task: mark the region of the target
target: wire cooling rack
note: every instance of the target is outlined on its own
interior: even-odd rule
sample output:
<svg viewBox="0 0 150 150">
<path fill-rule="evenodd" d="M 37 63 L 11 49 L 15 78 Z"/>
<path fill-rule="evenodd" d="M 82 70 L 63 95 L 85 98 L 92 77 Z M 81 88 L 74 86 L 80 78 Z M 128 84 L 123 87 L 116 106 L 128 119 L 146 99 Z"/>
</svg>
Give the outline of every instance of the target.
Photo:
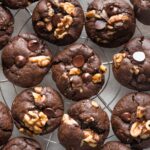
<svg viewBox="0 0 150 150">
<path fill-rule="evenodd" d="M 120 98 L 126 94 L 132 91 L 123 87 L 116 81 L 114 77 L 111 69 L 112 59 L 113 54 L 114 54 L 123 48 L 121 47 L 112 49 L 108 49 L 102 48 L 93 43 L 87 36 L 85 30 L 85 28 L 80 38 L 76 43 L 84 43 L 88 45 L 94 49 L 97 54 L 101 57 L 103 63 L 107 68 L 107 72 L 105 78 L 105 84 L 101 90 L 96 96 L 92 97 L 103 109 L 105 111 L 106 111 L 110 119 L 113 108 Z M 28 33 L 34 33 L 32 26 L 32 21 L 31 19 L 33 10 L 35 7 L 37 3 L 32 4 L 32 5 L 25 9 L 15 10 L 11 10 L 15 19 L 15 27 L 14 31 L 13 36 L 15 36 L 19 34 L 27 32 Z M 1 61 L 0 63 L 0 99 L 4 102 L 11 108 L 12 103 L 16 95 L 24 89 L 17 86 L 16 86 L 8 81 L 3 74 L 2 68 L 1 65 Z M 56 129 L 53 133 L 42 136 L 38 136 L 34 137 L 33 138 L 37 139 L 41 144 L 43 148 L 43 150 L 64 150 L 64 149 L 59 143 L 57 136 L 57 131 Z M 133 36 L 139 36 L 143 35 L 145 36 L 149 36 L 150 26 L 146 26 L 137 21 L 137 25 L 135 35 Z M 54 82 L 51 77 L 51 70 L 46 76 L 40 85 L 45 86 L 51 86 L 55 89 L 57 90 L 57 89 Z M 54 55 L 55 55 L 60 51 L 64 49 L 64 47 L 59 47 L 48 43 L 50 47 L 53 54 Z M 93 0 L 78 0 L 81 4 L 82 5 L 85 12 L 88 6 L 88 4 Z M 73 102 L 63 97 L 65 106 L 65 111 L 67 111 L 67 109 Z M 110 128 L 110 133 L 106 141 L 114 140 L 118 140 L 117 139 Z M 14 129 L 12 137 L 20 136 L 21 135 L 22 136 L 14 126 Z"/>
</svg>

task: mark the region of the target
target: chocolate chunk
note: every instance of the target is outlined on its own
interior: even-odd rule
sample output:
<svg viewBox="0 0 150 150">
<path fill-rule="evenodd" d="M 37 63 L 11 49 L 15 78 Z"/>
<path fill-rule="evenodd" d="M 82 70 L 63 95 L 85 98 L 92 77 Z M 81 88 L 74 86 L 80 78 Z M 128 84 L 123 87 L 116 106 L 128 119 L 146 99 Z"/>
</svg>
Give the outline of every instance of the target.
<svg viewBox="0 0 150 150">
<path fill-rule="evenodd" d="M 33 51 L 33 52 L 39 49 L 40 45 L 40 43 L 36 40 L 31 40 L 28 42 L 28 46 L 29 50 Z"/>
<path fill-rule="evenodd" d="M 73 60 L 73 65 L 76 67 L 82 67 L 84 64 L 85 60 L 83 56 L 82 55 L 78 55 L 74 57 Z"/>
<path fill-rule="evenodd" d="M 131 114 L 128 112 L 124 112 L 126 113 L 121 114 L 121 119 L 126 122 L 127 122 L 127 123 L 131 121 Z"/>
</svg>

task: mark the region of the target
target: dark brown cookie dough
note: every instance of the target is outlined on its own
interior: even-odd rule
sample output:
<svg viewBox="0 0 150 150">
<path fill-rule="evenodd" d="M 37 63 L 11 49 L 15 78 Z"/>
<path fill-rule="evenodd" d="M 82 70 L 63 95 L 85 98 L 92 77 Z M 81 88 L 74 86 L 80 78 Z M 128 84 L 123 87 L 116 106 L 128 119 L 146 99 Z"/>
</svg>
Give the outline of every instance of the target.
<svg viewBox="0 0 150 150">
<path fill-rule="evenodd" d="M 23 8 L 27 7 L 28 5 L 37 1 L 39 0 L 2 0 L 2 3 L 6 6 L 12 9 L 16 9 Z"/>
<path fill-rule="evenodd" d="M 28 89 L 20 93 L 15 99 L 13 103 L 11 111 L 12 111 L 12 115 L 14 119 L 16 125 L 20 132 L 31 135 L 34 134 L 39 134 L 41 135 L 49 133 L 56 129 L 59 125 L 61 121 L 61 119 L 63 115 L 63 111 L 64 109 L 62 99 L 61 97 L 56 91 L 49 87 L 34 87 L 36 88 Z"/>
<path fill-rule="evenodd" d="M 13 129 L 13 121 L 8 107 L 6 106 L 1 102 L 0 103 L 0 146 L 6 143 L 10 137 L 12 133 Z"/>
<path fill-rule="evenodd" d="M 60 142 L 66 149 L 67 150 L 99 150 L 99 149 L 101 145 L 107 137 L 109 132 L 109 120 L 107 115 L 95 101 L 87 100 L 83 100 L 79 102 L 78 102 L 70 107 L 68 111 L 68 114 L 64 114 L 58 133 L 58 137 Z"/>
<path fill-rule="evenodd" d="M 39 143 L 36 141 L 32 139 L 25 137 L 17 137 L 12 139 L 1 149 L 4 150 L 42 150 L 42 149 Z"/>
<path fill-rule="evenodd" d="M 33 26 L 35 30 L 35 31 L 38 35 L 40 37 L 54 44 L 59 45 L 66 45 L 70 44 L 74 42 L 79 38 L 83 28 L 84 22 L 84 13 L 78 0 L 41 0 L 34 10 L 32 18 L 33 22 Z"/>
<path fill-rule="evenodd" d="M 101 61 L 99 57 L 94 53 L 93 49 L 92 49 L 86 45 L 82 44 L 76 44 L 67 48 L 59 53 L 54 59 L 52 69 L 52 74 L 53 78 L 56 83 L 57 86 L 63 95 L 70 99 L 75 100 L 77 101 L 82 99 L 89 98 L 92 96 L 96 95 L 102 87 L 104 83 L 104 73 L 105 73 L 107 69 L 101 64 Z"/>
<path fill-rule="evenodd" d="M 150 56 L 150 38 L 138 37 L 133 39 L 124 47 L 124 48 L 122 51 L 114 55 L 113 60 L 113 71 L 116 78 L 121 84 L 129 88 L 141 91 L 146 90 L 150 90 L 150 60 L 149 62 Z"/>
<path fill-rule="evenodd" d="M 144 24 L 149 25 L 150 25 L 150 18 L 149 20 L 150 14 L 150 1 L 148 0 L 131 0 L 132 4 L 133 3 L 135 14 L 137 19 Z"/>
<path fill-rule="evenodd" d="M 14 19 L 10 11 L 6 8 L 0 4 L 0 49 L 2 49 L 8 42 L 9 41 L 14 28 Z"/>
<path fill-rule="evenodd" d="M 17 36 L 12 39 L 4 49 L 2 55 L 2 60 L 3 70 L 6 77 L 13 83 L 19 86 L 24 87 L 31 87 L 36 85 L 40 83 L 44 77 L 48 72 L 51 66 L 52 58 L 52 56 L 48 46 L 41 40 L 39 39 L 35 36 L 31 34 L 23 34 Z"/>
<path fill-rule="evenodd" d="M 131 38 L 135 31 L 135 20 L 134 13 L 130 5 L 122 0 L 94 0 L 89 6 L 87 10 L 86 17 L 86 30 L 88 35 L 91 39 L 93 41 L 99 45 L 105 47 L 116 47 L 120 46 L 125 43 Z"/>
<path fill-rule="evenodd" d="M 102 149 L 103 150 L 131 150 L 129 147 L 124 144 L 121 143 L 117 141 L 110 141 L 112 142 L 108 142 L 105 144 L 104 145 Z"/>
<path fill-rule="evenodd" d="M 113 111 L 112 118 L 111 123 L 112 121 L 112 127 L 116 135 L 123 143 L 127 143 L 129 144 L 137 150 L 137 149 L 141 149 L 150 147 L 150 96 L 149 94 L 141 93 L 130 93 L 122 98 L 116 105 Z"/>
</svg>

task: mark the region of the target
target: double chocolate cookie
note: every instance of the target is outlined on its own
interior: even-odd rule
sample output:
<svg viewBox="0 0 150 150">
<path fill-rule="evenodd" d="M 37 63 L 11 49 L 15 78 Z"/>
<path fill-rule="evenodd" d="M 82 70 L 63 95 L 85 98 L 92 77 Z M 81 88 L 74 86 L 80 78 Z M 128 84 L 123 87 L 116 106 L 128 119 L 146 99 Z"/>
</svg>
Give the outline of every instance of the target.
<svg viewBox="0 0 150 150">
<path fill-rule="evenodd" d="M 112 118 L 111 123 L 112 121 L 112 127 L 114 131 L 114 132 L 120 140 L 124 143 L 131 144 L 131 146 L 137 150 L 140 149 L 140 150 L 146 148 L 150 147 L 150 96 L 149 94 L 141 93 L 130 93 L 122 98 L 116 105 L 113 111 Z"/>
<path fill-rule="evenodd" d="M 12 133 L 13 129 L 13 121 L 8 107 L 6 106 L 1 102 L 0 103 L 0 146 L 6 143 L 10 137 Z"/>
<path fill-rule="evenodd" d="M 13 31 L 14 27 L 14 19 L 11 13 L 8 9 L 1 5 L 0 6 L 0 49 L 2 49 L 8 42 L 9 41 Z"/>
<path fill-rule="evenodd" d="M 124 0 L 94 0 L 89 6 L 87 10 L 86 17 L 86 31 L 88 35 L 91 39 L 93 41 L 99 45 L 105 47 L 116 47 L 120 46 L 125 43 L 131 38 L 135 31 L 135 25 L 136 27 L 134 13 L 132 9 L 128 3 L 124 2 Z"/>
<path fill-rule="evenodd" d="M 66 45 L 70 44 L 74 42 L 79 38 L 83 28 L 84 22 L 84 13 L 79 2 L 76 0 L 41 0 L 34 10 L 32 18 L 33 22 L 33 26 L 35 30 L 36 33 L 42 38 L 54 44 L 59 45 Z"/>
<path fill-rule="evenodd" d="M 76 44 L 69 47 L 62 51 L 54 58 L 53 63 L 52 70 L 52 74 L 53 78 L 56 83 L 57 86 L 63 95 L 68 98 L 77 101 L 82 99 L 89 98 L 92 96 L 96 95 L 102 87 L 104 83 L 104 73 L 105 73 L 107 69 L 101 64 L 101 61 L 99 57 L 94 53 L 93 49 L 92 49 L 86 45 L 82 44 Z"/>
<path fill-rule="evenodd" d="M 133 39 L 124 47 L 124 48 L 122 51 L 114 55 L 113 60 L 113 71 L 116 78 L 121 84 L 129 88 L 141 91 L 146 90 L 150 90 L 150 69 L 149 71 L 150 65 L 150 61 L 149 63 L 150 55 L 150 38 L 138 37 Z"/>
<path fill-rule="evenodd" d="M 87 100 L 83 100 L 79 102 L 78 102 L 70 107 L 68 111 L 68 114 L 64 114 L 58 133 L 58 137 L 61 144 L 68 150 L 99 150 L 99 149 L 101 145 L 107 137 L 109 132 L 109 120 L 107 115 L 95 101 Z"/>
<path fill-rule="evenodd" d="M 42 150 L 42 149 L 39 143 L 36 141 L 32 139 L 24 137 L 17 137 L 12 139 L 1 149 L 4 150 Z"/>
<path fill-rule="evenodd" d="M 44 77 L 48 72 L 51 66 L 52 56 L 48 46 L 41 40 L 39 39 L 35 36 L 31 34 L 24 34 L 16 36 L 12 39 L 4 49 L 2 55 L 2 64 L 4 73 L 7 78 L 13 83 L 19 86 L 24 87 L 31 87 L 36 85 L 40 83 Z"/>
<path fill-rule="evenodd" d="M 14 118 L 15 123 L 20 132 L 30 135 L 35 134 L 39 134 L 41 135 L 49 133 L 56 129 L 59 125 L 61 121 L 63 115 L 63 111 L 64 109 L 62 99 L 61 97 L 56 91 L 49 87 L 36 87 L 34 88 L 25 90 L 18 95 L 15 99 L 12 105 L 12 110 L 11 108 L 13 118 Z"/>
<path fill-rule="evenodd" d="M 24 8 L 31 4 L 32 3 L 37 1 L 39 0 L 3 0 L 2 3 L 6 6 L 12 9 L 15 9 Z"/>
<path fill-rule="evenodd" d="M 129 147 L 124 144 L 121 143 L 116 141 L 110 141 L 112 142 L 108 142 L 103 146 L 102 150 L 131 150 Z"/>
<path fill-rule="evenodd" d="M 149 20 L 150 12 L 150 1 L 148 0 L 131 0 L 132 4 L 133 3 L 135 14 L 138 20 L 144 24 L 149 25 L 150 25 L 150 18 Z"/>
</svg>

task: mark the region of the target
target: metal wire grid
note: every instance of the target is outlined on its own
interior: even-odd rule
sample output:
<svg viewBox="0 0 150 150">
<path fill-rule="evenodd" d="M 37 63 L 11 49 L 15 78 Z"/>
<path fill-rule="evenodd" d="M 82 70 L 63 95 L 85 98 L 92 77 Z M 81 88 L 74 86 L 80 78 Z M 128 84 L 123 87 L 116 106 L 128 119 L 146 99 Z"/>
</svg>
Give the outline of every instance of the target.
<svg viewBox="0 0 150 150">
<path fill-rule="evenodd" d="M 105 84 L 100 92 L 95 96 L 91 98 L 95 100 L 96 100 L 109 115 L 110 116 L 112 112 L 112 106 L 110 106 L 114 103 L 116 103 L 116 100 L 120 93 L 122 94 L 128 90 L 124 88 L 116 82 L 112 76 L 111 67 L 112 62 L 110 58 L 107 57 L 108 51 L 105 50 L 107 49 L 99 48 L 98 51 L 100 51 L 104 58 L 103 64 L 108 68 L 106 69 L 108 69 L 106 77 Z M 55 147 L 51 148 L 51 144 L 59 145 L 58 140 L 56 140 L 56 137 L 55 138 L 53 141 L 52 137 L 57 135 L 57 131 L 54 131 L 55 133 L 56 134 L 52 133 L 48 136 L 37 136 L 35 137 L 42 141 L 43 140 L 47 142 L 44 145 L 45 150 L 63 150 L 63 148 L 59 146 L 59 148 L 54 146 Z M 2 98 L 7 105 L 8 105 L 8 101 L 5 97 L 4 92 L 5 92 L 2 85 L 6 83 L 12 84 L 13 89 L 14 87 L 15 95 L 19 94 L 18 93 L 18 87 L 11 83 L 6 79 L 0 79 L 0 90 Z M 19 30 L 19 32 L 15 34 L 20 34 L 23 30 L 27 24 L 31 19 L 32 15 L 32 11 L 29 6 L 28 8 L 25 8 L 26 13 L 27 11 L 28 17 Z M 85 35 L 83 36 L 81 36 L 80 39 L 86 44 L 87 44 L 92 41 Z M 85 13 L 88 5 L 92 0 L 85 0 L 84 2 L 82 1 L 81 0 L 81 4 L 85 6 L 87 7 L 84 9 Z M 137 29 L 136 33 L 139 35 L 143 35 L 142 31 L 140 29 L 137 24 Z M 14 18 L 17 19 L 19 18 L 15 17 L 23 10 L 17 10 L 14 14 Z M 111 132 L 110 134 L 107 139 L 107 140 L 111 140 L 114 136 L 113 132 L 112 134 Z M 65 100 L 65 104 L 70 105 L 72 102 L 69 100 Z M 112 86 L 110 85 L 114 82 L 116 83 L 112 85 L 113 90 L 107 89 L 107 87 Z M 97 47 L 96 45 L 92 43 L 92 47 L 94 48 Z M 47 76 L 48 77 L 50 77 L 51 76 L 51 72 L 49 72 Z M 57 47 L 57 50 L 59 51 L 62 49 L 59 47 Z M 109 93 L 111 98 L 106 98 L 106 94 L 108 97 Z M 2 66 L 0 70 L 2 73 Z M 56 53 L 55 51 L 52 52 Z M 116 52 L 115 50 L 114 54 Z M 120 92 L 123 91 L 123 93 Z M 109 100 L 109 101 L 106 100 L 110 99 Z M 117 51 L 119 50 L 118 48 Z M 10 105 L 9 106 L 10 108 Z"/>
</svg>

